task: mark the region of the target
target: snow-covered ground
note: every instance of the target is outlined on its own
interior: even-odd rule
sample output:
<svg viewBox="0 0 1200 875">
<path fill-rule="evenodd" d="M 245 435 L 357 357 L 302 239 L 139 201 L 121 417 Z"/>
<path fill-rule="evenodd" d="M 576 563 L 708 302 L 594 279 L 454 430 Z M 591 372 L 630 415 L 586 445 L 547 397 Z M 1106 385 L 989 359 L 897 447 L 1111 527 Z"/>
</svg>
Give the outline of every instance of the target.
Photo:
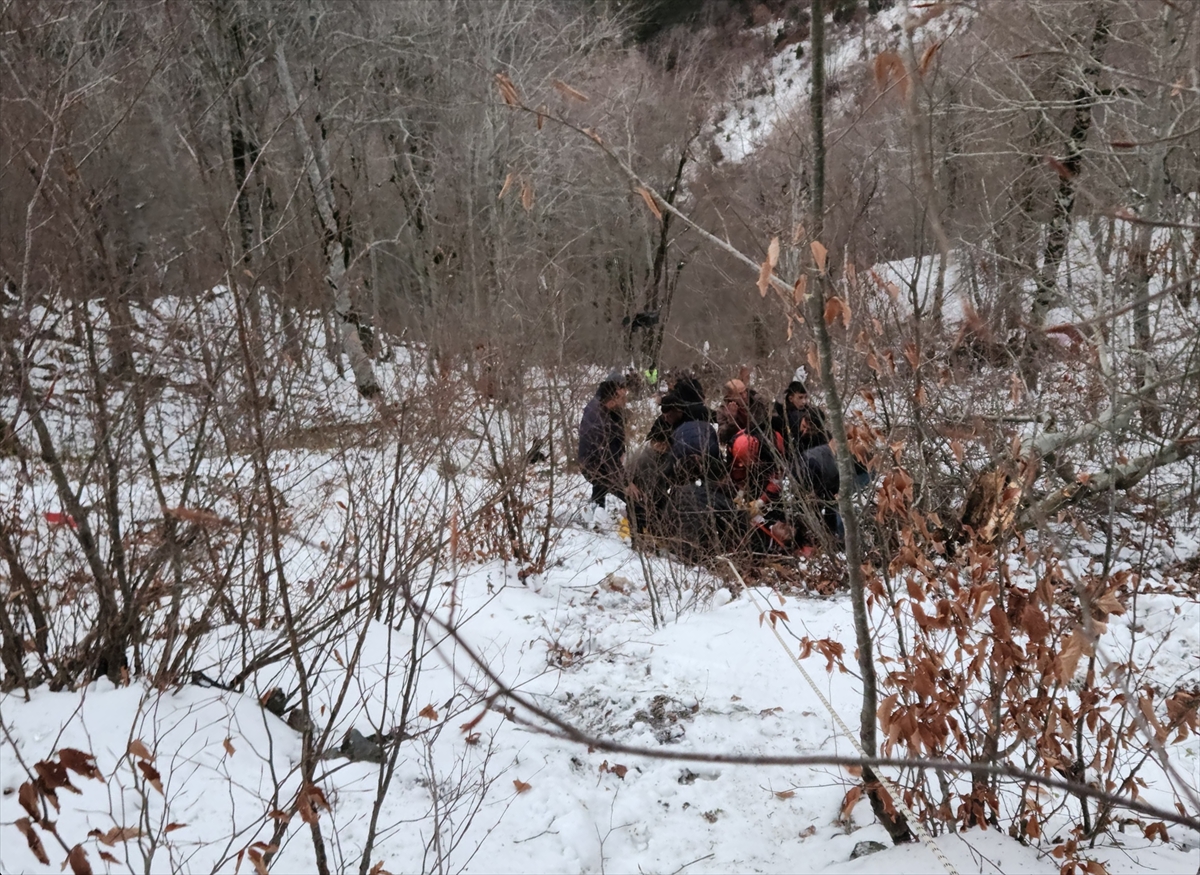
<svg viewBox="0 0 1200 875">
<path fill-rule="evenodd" d="M 410 872 L 434 866 L 434 825 L 441 816 L 443 869 L 473 872 L 932 872 L 939 864 L 923 844 L 888 849 L 863 859 L 848 859 L 859 841 L 888 841 L 864 800 L 843 817 L 839 810 L 854 779 L 842 769 L 712 765 L 607 753 L 546 735 L 502 712 L 474 707 L 435 731 L 464 679 L 487 688 L 461 646 L 443 638 L 419 683 L 418 703 L 433 706 L 427 735 L 405 744 L 379 813 L 376 858 L 387 872 Z M 653 630 L 640 561 L 615 534 L 565 528 L 546 573 L 518 581 L 515 567 L 493 562 L 459 570 L 456 600 L 461 638 L 511 687 L 590 734 L 618 742 L 669 751 L 753 755 L 853 754 L 853 749 L 761 617 L 764 611 L 783 610 L 790 635 L 834 639 L 854 651 L 848 597 L 781 596 L 752 588 L 732 598 L 726 588 Z M 56 871 L 66 853 L 49 847 L 50 866 L 40 866 L 12 825 L 22 814 L 16 791 L 33 764 L 66 747 L 94 754 L 101 779 L 70 776 L 82 795 L 59 792 L 58 831 L 69 846 L 81 840 L 96 871 L 234 871 L 241 849 L 270 841 L 271 812 L 287 808 L 294 794 L 300 735 L 251 696 L 195 686 L 159 691 L 137 682 L 123 688 L 101 680 L 75 692 L 10 693 L 0 699 L 7 736 L 1 748 L 0 871 Z M 317 770 L 330 808 L 320 818 L 335 871 L 355 869 L 371 814 L 380 767 L 333 758 Z M 1059 862 L 993 830 L 940 835 L 936 843 L 959 872 L 1058 872 Z M 1159 644 L 1156 659 L 1163 675 L 1200 675 L 1200 606 L 1193 600 L 1159 594 L 1144 631 Z M 1200 863 L 1200 838 L 1171 828 L 1172 843 L 1150 842 L 1132 830 L 1119 847 L 1102 843 L 1092 854 L 1112 872 L 1193 872 Z M 367 711 L 399 691 L 383 691 L 374 666 L 385 665 L 388 644 L 401 647 L 406 633 L 376 626 L 367 637 L 355 692 L 363 698 L 349 720 L 368 735 Z M 834 707 L 854 724 L 857 682 L 814 655 L 806 666 Z M 313 847 L 299 819 L 292 819 L 273 867 L 280 872 L 314 871 Z M 147 785 L 136 755 L 128 755 L 133 738 L 143 742 L 161 779 L 161 792 Z M 1196 787 L 1200 782 L 1195 738 L 1171 750 Z M 704 571 L 676 569 L 681 594 L 717 585 Z M 106 845 L 87 832 L 135 827 L 142 836 Z M 487 792 L 471 797 L 485 759 Z M 458 726 L 482 714 L 468 733 Z"/>
</svg>

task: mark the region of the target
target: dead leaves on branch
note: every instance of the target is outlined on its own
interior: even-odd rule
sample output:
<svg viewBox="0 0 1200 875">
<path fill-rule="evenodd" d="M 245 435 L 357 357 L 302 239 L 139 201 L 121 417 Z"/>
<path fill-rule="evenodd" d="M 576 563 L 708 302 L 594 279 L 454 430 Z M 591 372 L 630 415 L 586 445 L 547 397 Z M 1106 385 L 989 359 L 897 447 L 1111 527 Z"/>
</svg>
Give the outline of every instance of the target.
<svg viewBox="0 0 1200 875">
<path fill-rule="evenodd" d="M 654 195 L 648 189 L 643 186 L 638 186 L 635 190 L 640 196 L 648 208 L 657 220 L 661 221 L 663 217 L 662 213 L 656 202 Z"/>
<path fill-rule="evenodd" d="M 257 875 L 269 875 L 266 860 L 268 856 L 278 851 L 278 845 L 258 841 L 245 848 L 237 854 L 235 868 L 235 874 L 240 868 L 243 858 L 248 858 Z"/>
<path fill-rule="evenodd" d="M 874 77 L 878 89 L 882 92 L 895 85 L 899 91 L 902 99 L 907 99 L 910 83 L 902 60 L 897 53 L 889 50 L 882 52 L 876 56 L 873 66 Z"/>
<path fill-rule="evenodd" d="M 765 297 L 770 286 L 773 272 L 778 260 L 780 249 L 779 237 L 775 236 L 771 240 L 768 249 L 767 257 L 761 265 L 757 285 L 761 297 Z"/>
<path fill-rule="evenodd" d="M 509 172 L 506 176 L 501 189 L 497 196 L 497 200 L 503 200 L 509 191 L 513 188 L 514 184 L 519 184 L 521 192 L 520 199 L 522 206 L 526 212 L 531 212 L 535 202 L 535 195 L 533 182 L 528 175 Z"/>
<path fill-rule="evenodd" d="M 515 85 L 507 74 L 503 72 L 497 72 L 494 77 L 498 88 L 502 98 L 508 106 L 517 107 L 521 105 L 521 100 Z"/>
<path fill-rule="evenodd" d="M 567 98 L 581 102 L 589 102 L 589 98 L 581 92 L 561 80 L 556 79 L 552 81 L 552 86 Z"/>
<path fill-rule="evenodd" d="M 19 818 L 15 823 L 16 827 L 25 837 L 30 850 L 42 865 L 49 865 L 49 859 L 40 838 L 37 834 L 29 818 Z"/>
<path fill-rule="evenodd" d="M 301 787 L 297 797 L 295 811 L 306 824 L 312 825 L 318 823 L 321 810 L 331 811 L 331 807 L 322 789 L 314 784 L 309 783 Z"/>
</svg>

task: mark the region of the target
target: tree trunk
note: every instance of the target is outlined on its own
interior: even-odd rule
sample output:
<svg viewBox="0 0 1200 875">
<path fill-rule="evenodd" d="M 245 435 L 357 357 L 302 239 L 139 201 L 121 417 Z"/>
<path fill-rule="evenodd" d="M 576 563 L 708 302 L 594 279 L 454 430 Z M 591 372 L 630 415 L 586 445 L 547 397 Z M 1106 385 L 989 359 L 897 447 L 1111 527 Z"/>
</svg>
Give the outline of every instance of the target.
<svg viewBox="0 0 1200 875">
<path fill-rule="evenodd" d="M 1026 381 L 1035 386 L 1037 378 L 1036 356 L 1040 349 L 1041 330 L 1048 312 L 1057 302 L 1057 276 L 1067 249 L 1077 190 L 1077 178 L 1082 168 L 1083 151 L 1092 122 L 1092 114 L 1097 94 L 1102 54 L 1108 41 L 1110 24 L 1106 9 L 1102 8 L 1097 14 L 1093 28 L 1088 62 L 1082 72 L 1083 80 L 1079 84 L 1072 99 L 1074 110 L 1064 158 L 1058 169 L 1060 177 L 1054 204 L 1054 210 L 1047 229 L 1042 266 L 1036 275 L 1036 291 L 1030 314 L 1030 325 L 1022 360 Z"/>
<path fill-rule="evenodd" d="M 854 464 L 848 442 L 841 400 L 834 375 L 832 345 L 824 319 L 826 274 L 813 266 L 810 270 L 810 320 L 817 343 L 820 366 L 820 380 L 826 396 L 840 480 L 838 504 L 845 528 L 845 552 L 851 595 L 857 647 L 857 659 L 863 686 L 860 716 L 860 744 L 865 756 L 874 757 L 877 752 L 877 688 L 870 628 L 866 604 L 866 583 L 863 571 L 864 559 L 859 522 L 853 499 Z M 823 232 L 825 173 L 824 112 L 824 0 L 811 0 L 812 73 L 810 103 L 813 134 L 813 162 L 811 218 L 812 238 L 818 241 Z M 898 812 L 889 813 L 877 779 L 870 768 L 864 768 L 863 775 L 873 810 L 896 844 L 913 840 L 906 822 Z"/>
<path fill-rule="evenodd" d="M 358 330 L 357 319 L 352 310 L 346 279 L 346 250 L 336 206 L 323 134 L 315 148 L 301 116 L 299 104 L 281 40 L 277 40 L 275 46 L 276 70 L 288 111 L 292 117 L 297 144 L 301 151 L 325 238 L 326 280 L 329 286 L 341 341 L 355 379 L 356 388 L 363 397 L 374 397 L 381 391 L 374 374 L 371 360 L 364 347 Z"/>
</svg>

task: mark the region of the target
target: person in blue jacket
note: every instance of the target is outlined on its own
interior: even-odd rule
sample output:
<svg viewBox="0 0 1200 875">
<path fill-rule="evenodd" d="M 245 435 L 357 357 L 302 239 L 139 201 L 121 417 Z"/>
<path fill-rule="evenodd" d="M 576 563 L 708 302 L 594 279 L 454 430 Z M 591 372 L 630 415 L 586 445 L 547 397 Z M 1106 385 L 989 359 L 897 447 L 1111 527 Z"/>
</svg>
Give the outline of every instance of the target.
<svg viewBox="0 0 1200 875">
<path fill-rule="evenodd" d="M 676 482 L 700 480 L 720 480 L 724 474 L 724 464 L 718 439 L 711 421 L 711 414 L 705 403 L 701 388 L 692 377 L 680 380 L 661 400 L 660 405 L 663 417 L 672 429 L 671 435 L 672 479 Z"/>
<path fill-rule="evenodd" d="M 591 502 L 597 508 L 602 508 L 609 493 L 625 501 L 624 457 L 626 449 L 626 431 L 624 411 L 628 391 L 624 374 L 614 371 L 599 383 L 595 394 L 585 407 L 580 421 L 578 459 L 584 476 L 592 486 Z"/>
</svg>

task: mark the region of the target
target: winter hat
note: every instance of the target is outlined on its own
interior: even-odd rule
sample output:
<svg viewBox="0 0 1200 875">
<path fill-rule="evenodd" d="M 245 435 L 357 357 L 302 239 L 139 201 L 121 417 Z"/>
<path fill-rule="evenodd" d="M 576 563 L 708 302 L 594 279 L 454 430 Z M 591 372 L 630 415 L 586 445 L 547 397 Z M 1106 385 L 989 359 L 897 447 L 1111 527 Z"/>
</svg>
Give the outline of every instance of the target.
<svg viewBox="0 0 1200 875">
<path fill-rule="evenodd" d="M 701 382 L 694 376 L 685 376 L 678 379 L 671 393 L 675 394 L 684 404 L 704 404 L 704 393 Z"/>
<path fill-rule="evenodd" d="M 793 380 L 788 385 L 785 394 L 787 396 L 798 393 L 807 395 L 808 391 L 804 383 L 798 380 Z"/>
<path fill-rule="evenodd" d="M 664 413 L 673 410 L 682 410 L 687 406 L 687 402 L 679 395 L 676 389 L 671 389 L 660 399 L 660 408 Z"/>
<path fill-rule="evenodd" d="M 654 421 L 646 437 L 646 442 L 670 442 L 673 433 L 673 430 L 669 423 L 660 415 Z"/>
<path fill-rule="evenodd" d="M 604 380 L 599 383 L 596 393 L 602 401 L 606 401 L 616 396 L 618 390 L 626 385 L 626 377 L 624 373 L 618 370 L 614 370 L 609 373 Z"/>
</svg>

